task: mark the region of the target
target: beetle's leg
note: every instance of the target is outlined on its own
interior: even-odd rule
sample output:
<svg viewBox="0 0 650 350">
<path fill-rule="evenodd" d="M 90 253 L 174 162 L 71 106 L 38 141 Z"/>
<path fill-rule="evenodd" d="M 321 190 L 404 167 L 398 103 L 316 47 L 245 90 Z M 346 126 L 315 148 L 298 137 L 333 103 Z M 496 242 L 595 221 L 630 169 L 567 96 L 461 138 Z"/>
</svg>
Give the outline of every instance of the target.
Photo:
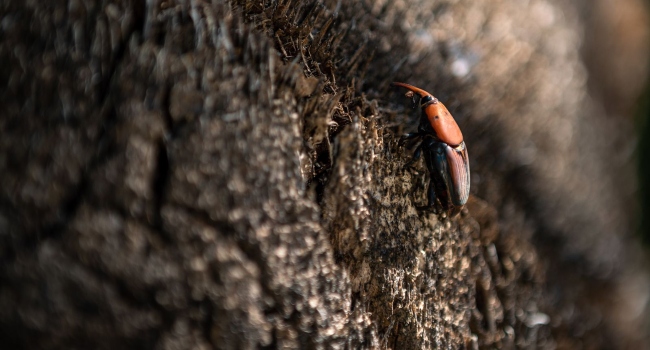
<svg viewBox="0 0 650 350">
<path fill-rule="evenodd" d="M 412 107 L 413 108 L 414 108 L 418 107 L 417 98 L 414 93 L 411 97 Z"/>
<path fill-rule="evenodd" d="M 415 133 L 408 133 L 402 136 L 403 141 L 404 140 L 408 140 L 414 138 L 419 137 L 422 135 L 418 132 L 413 132 Z"/>
<path fill-rule="evenodd" d="M 417 161 L 418 161 L 421 156 L 422 150 L 422 143 L 418 145 L 418 146 L 414 152 L 413 156 L 410 161 L 409 161 L 404 165 L 404 169 L 408 169 L 409 168 Z"/>
<path fill-rule="evenodd" d="M 454 205 L 449 211 L 449 217 L 453 218 L 460 214 L 460 211 L 461 213 L 463 207 L 461 206 L 456 206 Z"/>
<path fill-rule="evenodd" d="M 433 178 L 431 178 L 429 182 L 429 185 L 427 193 L 428 205 L 431 209 L 435 208 L 437 196 L 436 198 L 436 189 L 435 182 Z"/>
<path fill-rule="evenodd" d="M 416 206 L 416 210 L 420 211 L 433 212 L 435 215 L 440 213 L 436 205 L 437 201 L 436 188 L 436 184 L 432 177 L 429 182 L 429 186 L 427 192 L 427 199 L 428 203 L 424 206 Z"/>
<path fill-rule="evenodd" d="M 404 135 L 400 138 L 399 145 L 402 145 L 408 141 L 416 138 L 422 137 L 421 133 L 417 132 L 413 133 L 409 133 Z"/>
</svg>

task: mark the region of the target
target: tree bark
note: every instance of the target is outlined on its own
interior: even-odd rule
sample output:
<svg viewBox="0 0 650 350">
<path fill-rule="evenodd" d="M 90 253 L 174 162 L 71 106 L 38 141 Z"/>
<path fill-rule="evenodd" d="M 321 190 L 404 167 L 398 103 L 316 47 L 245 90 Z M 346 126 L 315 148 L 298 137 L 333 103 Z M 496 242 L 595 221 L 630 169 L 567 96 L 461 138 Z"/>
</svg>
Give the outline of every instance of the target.
<svg viewBox="0 0 650 350">
<path fill-rule="evenodd" d="M 649 293 L 643 254 L 631 236 L 634 182 L 631 159 L 622 156 L 631 146 L 630 107 L 645 81 L 646 64 L 637 63 L 638 77 L 618 69 L 626 79 L 605 79 L 600 69 L 616 61 L 647 62 L 646 26 L 631 35 L 640 49 L 615 60 L 615 53 L 597 49 L 596 39 L 585 31 L 604 10 L 586 13 L 586 2 L 569 5 L 548 1 L 392 1 L 58 0 L 13 2 L 1 4 L 0 76 L 4 89 L 0 90 L 0 342 L 10 348 L 303 349 L 356 348 L 380 349 L 641 348 L 648 336 L 644 313 Z M 391 81 L 405 81 L 428 90 L 447 105 L 463 130 L 472 168 L 472 196 L 460 215 L 454 218 L 415 209 L 425 204 L 428 174 L 423 163 L 407 169 L 410 151 L 398 143 L 400 134 L 415 130 L 418 116 L 408 100 L 389 86 Z M 615 102 L 588 98 L 612 89 L 618 91 Z M 597 58 L 584 64 L 579 48 L 583 46 Z M 625 0 L 621 6 L 639 6 L 637 0 Z"/>
</svg>

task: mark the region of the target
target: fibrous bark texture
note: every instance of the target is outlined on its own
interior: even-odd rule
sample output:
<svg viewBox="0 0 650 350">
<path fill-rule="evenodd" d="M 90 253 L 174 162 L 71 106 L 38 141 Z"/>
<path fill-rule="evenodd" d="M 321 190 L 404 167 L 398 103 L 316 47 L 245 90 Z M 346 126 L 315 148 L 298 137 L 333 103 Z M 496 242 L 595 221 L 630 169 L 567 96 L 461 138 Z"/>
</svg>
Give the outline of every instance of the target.
<svg viewBox="0 0 650 350">
<path fill-rule="evenodd" d="M 648 71 L 648 18 L 641 0 L 563 3 L 549 0 L 514 1 L 154 0 L 25 0 L 0 3 L 0 343 L 8 348 L 77 349 L 515 349 L 642 348 L 648 337 L 645 312 L 650 286 L 643 265 L 645 258 L 631 234 L 635 179 L 630 175 L 634 138 L 629 117 Z M 401 134 L 416 130 L 418 114 L 409 100 L 389 84 L 401 80 L 427 89 L 447 105 L 462 128 L 471 160 L 472 194 L 466 207 L 455 218 L 417 209 L 426 203 L 427 173 L 423 163 L 405 169 L 411 151 L 398 141 Z"/>
</svg>

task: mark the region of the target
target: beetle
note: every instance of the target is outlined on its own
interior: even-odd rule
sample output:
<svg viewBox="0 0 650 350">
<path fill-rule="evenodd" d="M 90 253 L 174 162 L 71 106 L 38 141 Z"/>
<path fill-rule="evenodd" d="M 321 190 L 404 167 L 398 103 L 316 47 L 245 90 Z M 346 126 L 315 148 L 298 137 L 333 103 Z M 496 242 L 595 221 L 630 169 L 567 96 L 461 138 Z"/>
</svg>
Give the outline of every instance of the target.
<svg viewBox="0 0 650 350">
<path fill-rule="evenodd" d="M 406 165 L 409 166 L 419 159 L 422 153 L 424 153 L 425 162 L 430 175 L 429 187 L 427 192 L 428 204 L 427 208 L 435 211 L 436 200 L 440 202 L 444 210 L 450 210 L 454 213 L 458 213 L 462 207 L 468 200 L 470 188 L 470 170 L 467 150 L 462 133 L 455 120 L 443 103 L 426 91 L 417 87 L 404 83 L 394 82 L 393 85 L 408 89 L 407 96 L 412 97 L 414 93 L 419 95 L 421 111 L 419 126 L 417 132 L 404 135 L 402 141 L 417 139 L 419 143 L 412 158 Z"/>
</svg>

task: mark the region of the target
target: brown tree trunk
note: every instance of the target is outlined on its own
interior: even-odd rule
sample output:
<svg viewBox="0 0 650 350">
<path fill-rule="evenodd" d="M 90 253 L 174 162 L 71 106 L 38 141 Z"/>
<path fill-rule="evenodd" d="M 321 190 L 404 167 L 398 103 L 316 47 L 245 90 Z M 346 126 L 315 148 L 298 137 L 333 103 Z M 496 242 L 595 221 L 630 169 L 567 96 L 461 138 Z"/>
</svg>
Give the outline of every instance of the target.
<svg viewBox="0 0 650 350">
<path fill-rule="evenodd" d="M 639 27 L 621 28 L 603 18 L 614 29 L 596 38 L 590 35 L 608 6 L 588 10 L 589 2 L 563 6 L 553 1 L 404 1 L 98 0 L 42 1 L 9 1 L 0 5 L 0 184 L 0 342 L 5 348 L 315 349 L 640 348 L 647 338 L 644 310 L 649 294 L 643 255 L 630 235 L 634 183 L 629 156 L 632 145 L 629 112 L 647 74 L 647 19 L 637 0 L 625 0 L 616 6 L 640 6 Z M 415 209 L 425 204 L 428 175 L 423 164 L 405 170 L 411 152 L 398 144 L 400 134 L 416 130 L 417 114 L 408 100 L 388 84 L 397 80 L 421 86 L 445 102 L 458 121 L 468 145 L 472 172 L 472 196 L 459 216 L 452 218 Z M 620 37 L 629 38 L 612 53 L 598 45 Z M 602 78 L 614 61 L 625 79 Z M 596 97 L 603 91 L 617 91 L 616 101 Z M 639 74 L 631 76 L 622 61 Z"/>
</svg>

